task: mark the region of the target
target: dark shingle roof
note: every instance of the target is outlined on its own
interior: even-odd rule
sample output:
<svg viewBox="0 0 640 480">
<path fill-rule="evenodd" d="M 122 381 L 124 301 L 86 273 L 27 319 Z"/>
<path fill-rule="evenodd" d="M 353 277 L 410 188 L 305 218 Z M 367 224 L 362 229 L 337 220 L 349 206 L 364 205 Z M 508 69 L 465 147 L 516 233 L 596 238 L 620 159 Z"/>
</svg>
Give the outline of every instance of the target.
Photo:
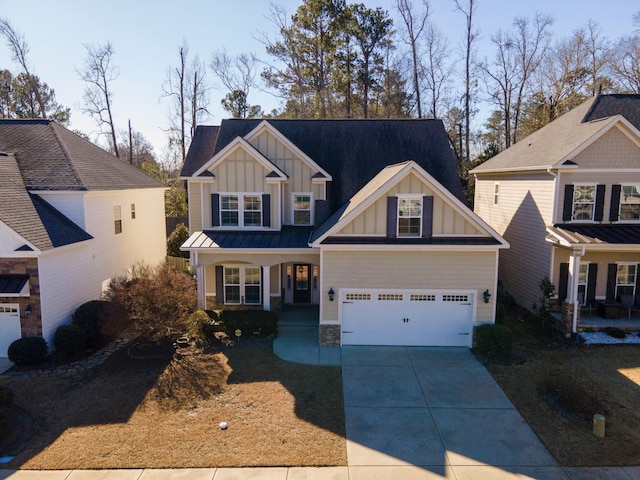
<svg viewBox="0 0 640 480">
<path fill-rule="evenodd" d="M 640 129 L 640 95 L 628 94 L 613 94 L 611 95 L 601 95 L 597 97 L 591 108 L 582 121 L 587 122 L 620 114 L 623 116 L 638 129 Z"/>
<path fill-rule="evenodd" d="M 216 247 L 228 249 L 238 248 L 247 249 L 296 249 L 309 248 L 308 242 L 313 227 L 302 227 L 284 226 L 281 231 L 250 232 L 234 231 L 215 231 L 195 232 L 182 246 L 183 249 L 194 248 L 216 248 Z"/>
<path fill-rule="evenodd" d="M 37 248 L 41 250 L 47 250 L 52 248 L 90 239 L 92 237 L 49 204 L 36 195 L 29 194 L 22 179 L 16 158 L 12 155 L 0 154 L 0 205 L 0 220 Z M 24 245 L 18 250 L 25 250 Z"/>
<path fill-rule="evenodd" d="M 269 119 L 268 122 L 334 178 L 328 185 L 329 210 L 334 211 L 344 204 L 359 190 L 387 165 L 414 160 L 460 200 L 465 202 L 461 183 L 447 135 L 440 120 L 409 119 L 397 120 L 281 120 Z M 259 119 L 231 119 L 222 121 L 218 131 L 210 130 L 216 127 L 198 127 L 190 148 L 189 155 L 181 176 L 189 176 L 237 137 L 244 137 L 263 121 Z"/>
<path fill-rule="evenodd" d="M 30 190 L 63 190 L 67 191 L 131 189 L 144 188 L 161 188 L 165 186 L 137 169 L 113 156 L 92 143 L 50 120 L 2 120 L 0 122 L 0 151 L 11 153 L 15 155 L 25 186 Z"/>
</svg>

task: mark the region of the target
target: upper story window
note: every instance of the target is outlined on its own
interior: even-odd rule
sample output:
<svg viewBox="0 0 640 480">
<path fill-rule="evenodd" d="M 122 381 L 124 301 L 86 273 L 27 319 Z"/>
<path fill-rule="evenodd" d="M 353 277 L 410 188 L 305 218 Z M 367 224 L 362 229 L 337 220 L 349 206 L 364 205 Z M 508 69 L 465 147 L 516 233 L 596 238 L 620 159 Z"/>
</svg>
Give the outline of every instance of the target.
<svg viewBox="0 0 640 480">
<path fill-rule="evenodd" d="M 575 185 L 573 192 L 573 207 L 572 220 L 586 221 L 590 221 L 594 220 L 594 214 L 596 195 L 596 185 Z"/>
<path fill-rule="evenodd" d="M 620 205 L 619 220 L 640 220 L 640 185 L 624 185 L 621 187 L 620 198 Z"/>
<path fill-rule="evenodd" d="M 239 216 L 239 204 L 237 195 L 221 195 L 220 200 L 220 222 L 222 226 L 238 226 Z"/>
<path fill-rule="evenodd" d="M 131 219 L 135 219 L 136 217 L 136 208 L 135 203 L 132 203 L 131 206 Z"/>
<path fill-rule="evenodd" d="M 499 188 L 500 184 L 496 182 L 494 185 L 494 189 L 493 202 L 494 205 L 498 205 L 499 203 Z"/>
<path fill-rule="evenodd" d="M 293 199 L 293 225 L 311 225 L 311 194 L 294 194 Z"/>
<path fill-rule="evenodd" d="M 122 221 L 121 206 L 119 205 L 114 205 L 114 226 L 115 234 L 119 234 L 122 233 Z"/>
<path fill-rule="evenodd" d="M 398 197 L 398 237 L 420 237 L 422 229 L 422 197 Z"/>
<path fill-rule="evenodd" d="M 216 227 L 270 227 L 271 214 L 270 213 L 270 195 L 257 193 L 232 193 L 218 194 L 216 193 L 211 195 L 211 226 Z"/>
<path fill-rule="evenodd" d="M 244 195 L 243 208 L 243 212 L 244 226 L 262 226 L 262 218 L 261 195 Z"/>
</svg>

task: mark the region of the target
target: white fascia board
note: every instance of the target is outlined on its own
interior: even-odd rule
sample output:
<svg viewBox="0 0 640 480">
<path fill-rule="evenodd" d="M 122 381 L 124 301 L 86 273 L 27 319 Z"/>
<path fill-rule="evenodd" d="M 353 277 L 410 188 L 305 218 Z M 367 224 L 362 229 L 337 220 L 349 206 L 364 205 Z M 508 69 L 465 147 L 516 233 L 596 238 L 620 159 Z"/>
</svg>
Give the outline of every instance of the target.
<svg viewBox="0 0 640 480">
<path fill-rule="evenodd" d="M 509 248 L 509 244 L 505 245 L 398 245 L 388 246 L 359 244 L 347 245 L 340 245 L 333 244 L 329 245 L 321 245 L 319 249 L 330 251 L 348 251 L 359 250 L 388 252 L 399 251 L 496 251 L 500 249 Z"/>
<path fill-rule="evenodd" d="M 314 160 L 309 157 L 285 136 L 266 120 L 263 121 L 243 138 L 249 142 L 265 130 L 267 130 L 290 149 L 306 163 L 312 170 L 316 170 L 321 173 L 326 177 L 326 181 L 332 181 L 332 176 L 317 164 Z"/>
<path fill-rule="evenodd" d="M 243 148 L 249 155 L 266 169 L 270 171 L 274 171 L 282 178 L 287 179 L 286 175 L 277 166 L 267 159 L 242 137 L 236 137 L 219 152 L 196 171 L 191 178 L 195 178 L 205 171 L 214 167 L 226 159 L 227 155 L 237 148 Z"/>
</svg>

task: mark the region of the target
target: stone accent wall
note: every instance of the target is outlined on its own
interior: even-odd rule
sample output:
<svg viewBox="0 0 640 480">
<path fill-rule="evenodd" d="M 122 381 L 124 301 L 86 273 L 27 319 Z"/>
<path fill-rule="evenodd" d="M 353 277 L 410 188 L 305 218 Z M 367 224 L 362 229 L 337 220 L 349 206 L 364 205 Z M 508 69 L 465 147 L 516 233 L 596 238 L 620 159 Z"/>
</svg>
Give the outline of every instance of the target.
<svg viewBox="0 0 640 480">
<path fill-rule="evenodd" d="M 564 334 L 571 333 L 573 325 L 573 317 L 574 305 L 571 303 L 563 302 L 561 308 L 561 318 L 558 320 L 556 319 L 554 326 L 559 331 Z M 578 310 L 577 327 L 580 323 L 580 306 L 578 306 Z"/>
<path fill-rule="evenodd" d="M 276 312 L 280 312 L 283 310 L 283 306 L 282 297 L 276 297 L 272 296 L 271 299 L 271 311 Z"/>
<path fill-rule="evenodd" d="M 33 336 L 42 336 L 42 319 L 40 299 L 40 291 L 38 267 L 38 260 L 35 258 L 0 258 L 0 275 L 29 275 L 30 297 L 4 297 L 0 296 L 0 303 L 5 303 L 18 304 L 20 311 L 21 333 L 22 337 Z M 31 306 L 31 311 L 27 312 L 27 306 Z"/>
<path fill-rule="evenodd" d="M 319 325 L 319 342 L 320 346 L 340 346 L 340 341 L 341 325 Z"/>
</svg>

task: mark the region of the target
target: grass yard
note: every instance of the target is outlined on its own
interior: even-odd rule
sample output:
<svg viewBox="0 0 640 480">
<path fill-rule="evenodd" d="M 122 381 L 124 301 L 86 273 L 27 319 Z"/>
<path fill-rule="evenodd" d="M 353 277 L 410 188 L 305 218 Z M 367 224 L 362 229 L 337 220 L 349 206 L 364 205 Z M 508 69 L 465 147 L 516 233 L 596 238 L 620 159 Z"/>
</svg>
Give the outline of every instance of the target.
<svg viewBox="0 0 640 480">
<path fill-rule="evenodd" d="M 150 360 L 130 360 L 123 349 L 85 377 L 77 379 L 12 377 L 7 380 L 16 395 L 15 402 L 25 415 L 18 435 L 0 447 L 0 455 L 15 455 L 15 459 L 3 468 L 48 469 L 144 468 L 235 466 L 303 466 L 346 465 L 346 453 L 341 371 L 338 367 L 311 367 L 284 362 L 275 356 L 269 344 L 227 347 L 216 353 L 194 353 L 181 358 Z M 219 422 L 228 422 L 228 430 L 219 429 Z"/>
<path fill-rule="evenodd" d="M 521 311 L 519 319 L 509 315 L 505 322 L 514 332 L 514 362 L 488 362 L 486 366 L 509 397 L 561 465 L 565 466 L 640 465 L 640 345 L 566 346 L 560 339 L 540 334 L 537 321 Z M 606 436 L 602 440 L 592 434 L 594 413 L 600 413 L 606 416 Z"/>
</svg>

